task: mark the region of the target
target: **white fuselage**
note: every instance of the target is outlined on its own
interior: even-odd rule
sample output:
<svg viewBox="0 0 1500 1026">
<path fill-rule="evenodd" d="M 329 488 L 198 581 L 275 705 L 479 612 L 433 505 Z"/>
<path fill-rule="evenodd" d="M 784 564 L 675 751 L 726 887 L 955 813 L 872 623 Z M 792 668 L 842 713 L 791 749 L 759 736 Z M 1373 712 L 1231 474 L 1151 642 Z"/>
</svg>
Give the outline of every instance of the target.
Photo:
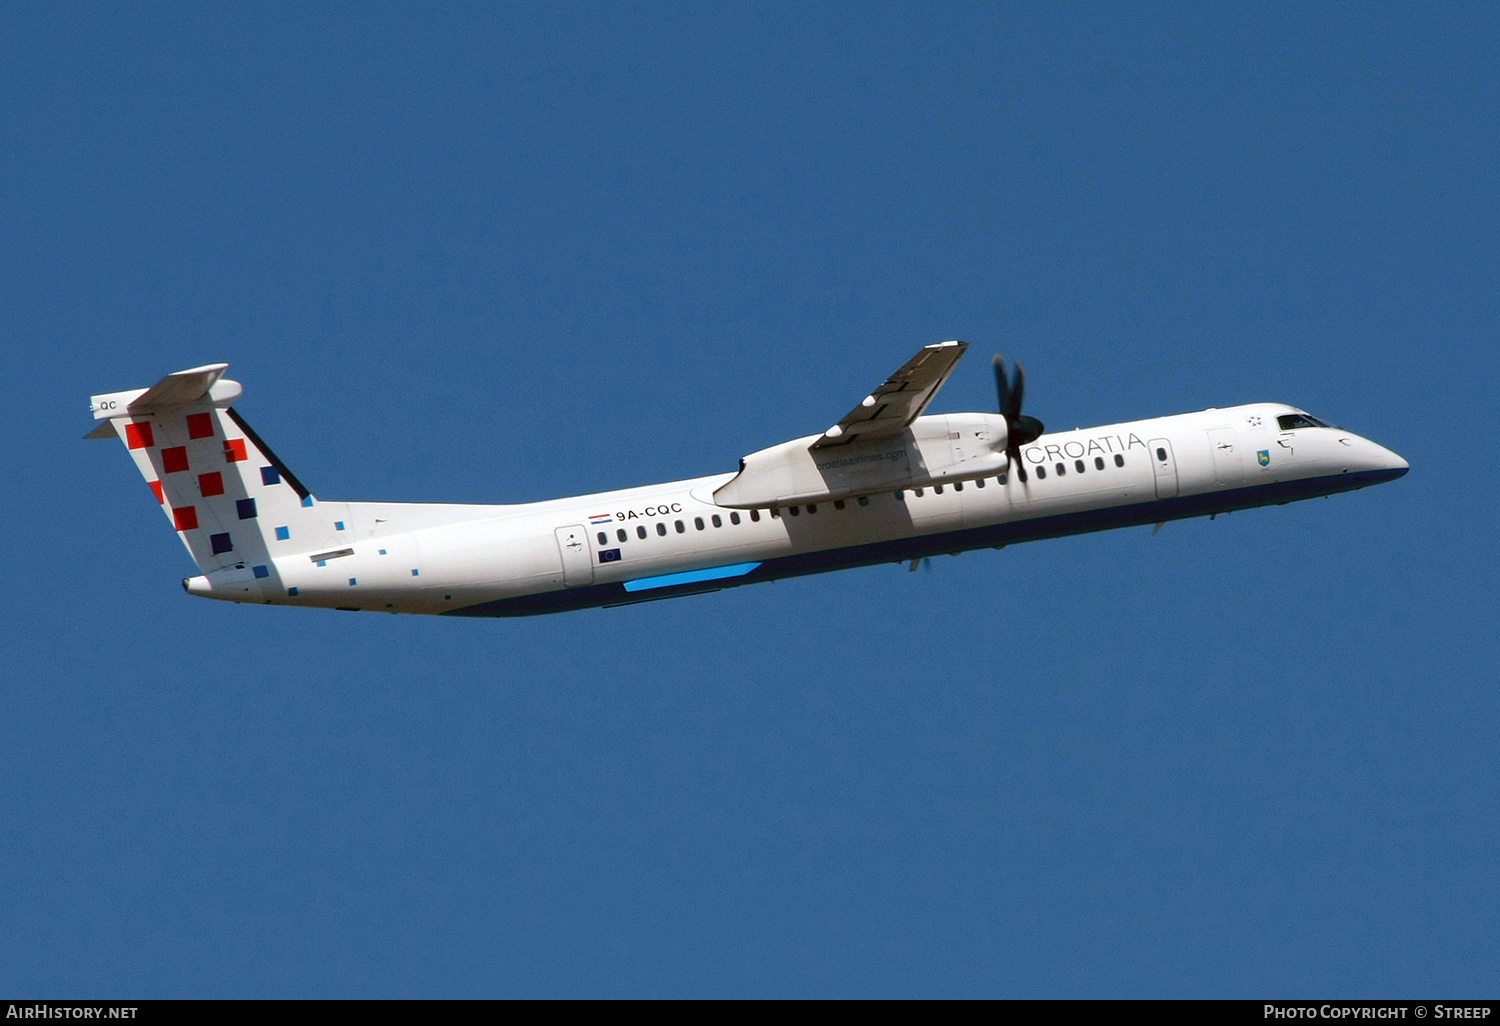
<svg viewBox="0 0 1500 1026">
<path fill-rule="evenodd" d="M 1277 416 L 1300 412 L 1282 404 L 1256 404 L 1045 435 L 1020 450 L 1023 470 L 821 502 L 754 510 L 715 505 L 713 495 L 734 473 L 534 503 L 491 506 L 316 502 L 330 526 L 316 551 L 294 538 L 270 552 L 271 569 L 238 564 L 184 582 L 190 593 L 239 601 L 406 613 L 508 616 L 629 603 L 808 573 L 1221 512 L 1346 491 L 1398 477 L 1408 468 L 1398 455 L 1357 435 L 1327 426 L 1281 430 Z"/>
</svg>

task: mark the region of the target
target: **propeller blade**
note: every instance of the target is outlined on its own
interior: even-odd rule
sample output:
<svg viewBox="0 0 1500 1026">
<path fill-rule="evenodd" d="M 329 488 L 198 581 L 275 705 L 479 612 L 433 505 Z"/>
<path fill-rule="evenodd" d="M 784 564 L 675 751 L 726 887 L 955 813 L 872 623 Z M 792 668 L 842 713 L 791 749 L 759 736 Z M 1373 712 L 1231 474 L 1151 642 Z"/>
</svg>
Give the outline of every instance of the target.
<svg viewBox="0 0 1500 1026">
<path fill-rule="evenodd" d="M 1009 393 L 1009 386 L 1002 357 L 997 353 L 992 360 L 996 382 L 998 410 L 1003 417 L 1006 413 L 1006 409 Z"/>
<path fill-rule="evenodd" d="M 1020 465 L 1020 447 L 1031 443 L 1044 432 L 1044 424 L 1035 418 L 1022 415 L 1021 411 L 1024 398 L 1025 382 L 1024 370 L 1019 362 L 1014 363 L 1014 381 L 1008 379 L 1001 356 L 997 353 L 992 360 L 995 373 L 1000 413 L 1007 421 L 1006 461 L 1006 473 L 1010 472 L 1012 463 Z"/>
</svg>

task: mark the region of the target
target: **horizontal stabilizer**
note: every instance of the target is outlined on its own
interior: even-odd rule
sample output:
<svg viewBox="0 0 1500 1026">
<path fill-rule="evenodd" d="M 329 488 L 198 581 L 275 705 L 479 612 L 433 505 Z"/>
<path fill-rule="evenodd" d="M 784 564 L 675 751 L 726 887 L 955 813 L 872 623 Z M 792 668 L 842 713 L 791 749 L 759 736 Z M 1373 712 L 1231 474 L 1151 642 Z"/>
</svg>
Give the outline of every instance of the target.
<svg viewBox="0 0 1500 1026">
<path fill-rule="evenodd" d="M 227 369 L 227 362 L 171 373 L 129 404 L 131 412 L 139 412 L 153 407 L 183 405 L 203 399 Z"/>
<path fill-rule="evenodd" d="M 229 364 L 219 363 L 190 369 L 170 374 L 148 389 L 138 389 L 92 396 L 91 409 L 96 420 L 146 414 L 156 410 L 199 403 L 224 406 L 238 398 L 243 390 L 239 383 L 222 377 Z"/>
</svg>

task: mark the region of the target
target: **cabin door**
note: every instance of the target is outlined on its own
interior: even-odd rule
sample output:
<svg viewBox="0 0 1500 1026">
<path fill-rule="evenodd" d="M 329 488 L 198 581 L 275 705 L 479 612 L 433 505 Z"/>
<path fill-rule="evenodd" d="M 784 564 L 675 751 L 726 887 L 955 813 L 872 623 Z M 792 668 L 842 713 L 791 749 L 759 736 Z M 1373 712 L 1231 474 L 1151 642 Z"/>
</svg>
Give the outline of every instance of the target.
<svg viewBox="0 0 1500 1026">
<path fill-rule="evenodd" d="M 1243 483 L 1242 478 L 1243 473 L 1237 448 L 1237 433 L 1233 426 L 1214 428 L 1207 433 L 1212 450 L 1216 484 L 1221 487 L 1234 487 Z"/>
<path fill-rule="evenodd" d="M 1156 494 L 1159 499 L 1177 496 L 1179 488 L 1176 466 L 1170 441 L 1164 438 L 1152 439 L 1148 444 L 1154 467 Z"/>
<path fill-rule="evenodd" d="M 586 530 L 581 524 L 554 529 L 563 569 L 565 586 L 572 587 L 591 584 L 593 580 L 593 561 Z"/>
</svg>

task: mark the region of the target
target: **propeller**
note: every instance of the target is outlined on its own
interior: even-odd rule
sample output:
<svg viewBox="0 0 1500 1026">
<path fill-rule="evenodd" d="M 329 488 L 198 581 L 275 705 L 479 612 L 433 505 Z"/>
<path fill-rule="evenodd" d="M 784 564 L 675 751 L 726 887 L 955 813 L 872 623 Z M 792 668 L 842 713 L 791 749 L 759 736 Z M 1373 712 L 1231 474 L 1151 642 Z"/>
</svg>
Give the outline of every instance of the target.
<svg viewBox="0 0 1500 1026">
<path fill-rule="evenodd" d="M 1032 442 L 1044 432 L 1044 424 L 1035 418 L 1022 415 L 1021 411 L 1024 394 L 1024 370 L 1018 361 L 1015 365 L 1014 383 L 1008 380 L 1002 357 L 996 353 L 993 359 L 1000 413 L 1007 421 L 1006 468 L 1008 474 L 1011 462 L 1020 463 L 1020 448 Z"/>
</svg>

